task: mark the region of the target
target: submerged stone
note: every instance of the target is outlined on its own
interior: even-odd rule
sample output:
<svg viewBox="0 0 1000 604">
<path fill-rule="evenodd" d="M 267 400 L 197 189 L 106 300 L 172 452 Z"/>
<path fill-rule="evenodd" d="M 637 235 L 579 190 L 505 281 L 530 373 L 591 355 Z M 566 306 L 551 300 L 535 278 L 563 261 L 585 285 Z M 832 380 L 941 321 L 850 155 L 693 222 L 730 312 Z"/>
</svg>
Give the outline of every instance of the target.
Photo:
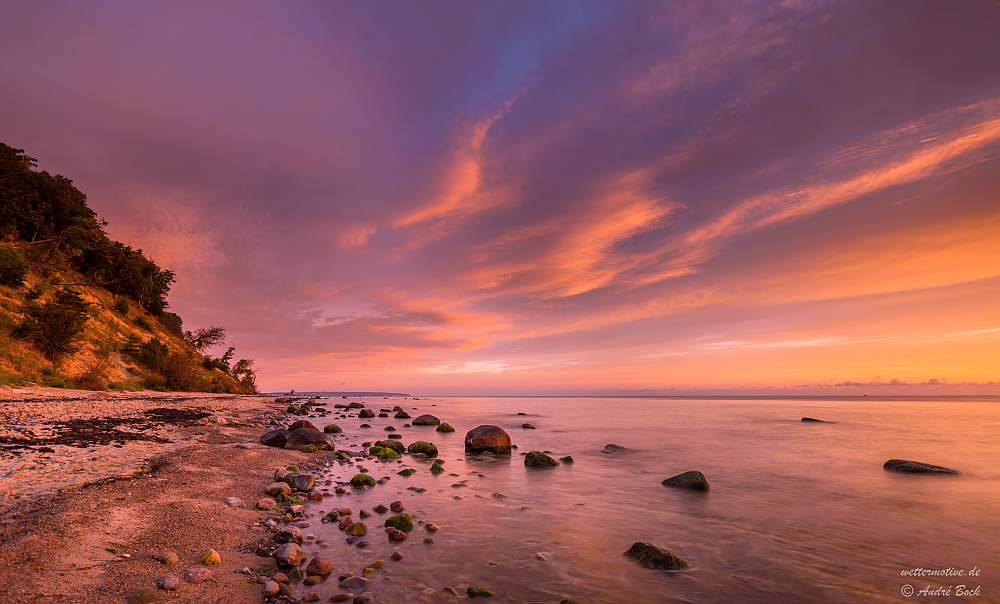
<svg viewBox="0 0 1000 604">
<path fill-rule="evenodd" d="M 438 449 L 434 444 L 426 441 L 417 441 L 411 444 L 410 444 L 407 450 L 410 454 L 423 454 L 430 458 L 436 457 L 438 454 Z"/>
<path fill-rule="evenodd" d="M 677 570 L 689 567 L 687 562 L 680 558 L 663 549 L 648 543 L 640 542 L 636 542 L 623 554 L 627 557 L 646 567 L 659 570 Z"/>
<path fill-rule="evenodd" d="M 448 433 L 455 432 L 455 428 L 453 428 L 450 424 L 446 423 L 442 423 L 436 427 L 436 431 L 439 432 Z"/>
<path fill-rule="evenodd" d="M 412 530 L 414 526 L 410 514 L 406 513 L 391 516 L 385 520 L 384 527 L 391 527 L 406 532 Z"/>
<path fill-rule="evenodd" d="M 335 424 L 329 424 L 324 427 L 323 432 L 326 433 L 343 433 L 342 428 Z"/>
<path fill-rule="evenodd" d="M 688 471 L 664 480 L 661 484 L 668 487 L 691 490 L 704 491 L 709 490 L 709 484 L 704 474 L 698 471 Z"/>
<path fill-rule="evenodd" d="M 485 588 L 477 586 L 468 586 L 467 591 L 468 597 L 472 598 L 479 597 L 494 597 L 495 593 Z"/>
<path fill-rule="evenodd" d="M 529 451 L 524 458 L 524 465 L 527 467 L 534 467 L 538 468 L 545 467 L 552 467 L 560 465 L 559 462 L 548 455 L 540 451 Z"/>
<path fill-rule="evenodd" d="M 441 424 L 441 421 L 436 417 L 430 414 L 424 414 L 419 416 L 412 421 L 412 425 L 426 425 L 430 426 L 431 425 L 436 426 Z"/>
<path fill-rule="evenodd" d="M 375 486 L 376 482 L 374 478 L 366 474 L 362 473 L 359 473 L 350 479 L 350 485 L 353 487 L 358 488 L 366 486 Z"/>
<path fill-rule="evenodd" d="M 885 470 L 893 471 L 902 473 L 925 474 L 948 474 L 957 475 L 961 472 L 948 468 L 915 461 L 896 459 L 889 459 L 883 466 Z"/>
</svg>

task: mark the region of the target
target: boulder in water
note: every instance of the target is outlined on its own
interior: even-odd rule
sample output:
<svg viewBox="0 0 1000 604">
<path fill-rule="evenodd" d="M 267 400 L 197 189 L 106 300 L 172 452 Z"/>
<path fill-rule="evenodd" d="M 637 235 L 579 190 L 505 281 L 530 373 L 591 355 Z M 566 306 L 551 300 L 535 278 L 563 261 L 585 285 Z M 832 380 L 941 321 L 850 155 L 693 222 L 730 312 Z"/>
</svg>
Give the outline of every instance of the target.
<svg viewBox="0 0 1000 604">
<path fill-rule="evenodd" d="M 699 471 L 688 471 L 664 480 L 661 484 L 668 487 L 699 491 L 705 491 L 709 490 L 709 484 L 704 474 Z"/>
<path fill-rule="evenodd" d="M 660 570 L 677 570 L 689 567 L 687 562 L 680 558 L 663 549 L 648 543 L 640 542 L 636 542 L 623 554 L 627 557 L 648 568 Z"/>
<path fill-rule="evenodd" d="M 436 427 L 436 431 L 446 433 L 455 432 L 455 430 L 450 424 L 446 423 L 442 423 Z"/>
<path fill-rule="evenodd" d="M 342 428 L 335 424 L 329 424 L 324 427 L 323 432 L 326 433 L 343 433 Z"/>
<path fill-rule="evenodd" d="M 412 425 L 421 425 L 436 426 L 442 424 L 438 417 L 428 414 L 424 414 L 419 416 L 412 421 Z"/>
<path fill-rule="evenodd" d="M 918 474 L 944 474 L 959 475 L 959 471 L 940 466 L 933 465 L 915 461 L 896 459 L 889 459 L 883 466 L 885 470 L 903 473 Z"/>
<path fill-rule="evenodd" d="M 621 446 L 616 444 L 609 444 L 605 446 L 602 452 L 605 453 L 614 453 L 626 451 L 626 447 Z"/>
<path fill-rule="evenodd" d="M 300 428 L 290 433 L 284 446 L 285 449 L 300 450 L 313 444 L 319 450 L 334 450 L 335 446 L 331 438 L 325 434 L 316 430 L 305 428 Z"/>
<path fill-rule="evenodd" d="M 410 444 L 406 451 L 412 454 L 423 454 L 430 458 L 437 457 L 438 453 L 437 447 L 432 443 L 425 441 L 417 441 Z"/>
<path fill-rule="evenodd" d="M 500 427 L 493 425 L 481 425 L 467 432 L 465 439 L 465 444 L 466 452 L 475 454 L 487 451 L 497 454 L 510 452 L 512 445 L 509 435 Z"/>
<path fill-rule="evenodd" d="M 537 468 L 546 467 L 552 467 L 560 465 L 560 462 L 559 462 L 548 455 L 540 451 L 531 451 L 526 454 L 524 460 L 524 465 L 527 467 L 533 467 Z"/>
</svg>

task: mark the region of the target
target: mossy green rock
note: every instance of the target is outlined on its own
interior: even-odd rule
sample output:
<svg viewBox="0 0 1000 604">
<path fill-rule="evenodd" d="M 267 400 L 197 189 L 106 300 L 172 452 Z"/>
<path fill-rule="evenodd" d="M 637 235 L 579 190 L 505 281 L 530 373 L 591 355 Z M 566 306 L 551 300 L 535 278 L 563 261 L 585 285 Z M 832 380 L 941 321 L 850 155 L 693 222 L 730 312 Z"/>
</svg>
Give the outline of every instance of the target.
<svg viewBox="0 0 1000 604">
<path fill-rule="evenodd" d="M 412 521 L 412 517 L 407 513 L 391 516 L 385 520 L 384 526 L 395 528 L 402 531 L 407 532 L 413 529 L 414 525 Z"/>
<path fill-rule="evenodd" d="M 420 425 L 418 426 L 432 425 L 436 426 L 442 424 L 438 417 L 428 414 L 424 414 L 419 416 L 412 421 L 412 425 Z"/>
<path fill-rule="evenodd" d="M 559 604 L 580 604 L 580 603 L 574 600 L 566 599 L 562 599 Z"/>
<path fill-rule="evenodd" d="M 537 468 L 558 466 L 560 463 L 548 455 L 540 451 L 531 451 L 526 454 L 524 460 L 524 465 L 527 467 L 533 467 Z"/>
<path fill-rule="evenodd" d="M 374 446 L 369 449 L 369 453 L 381 460 L 389 460 L 399 458 L 401 454 L 392 449 L 386 447 Z"/>
<path fill-rule="evenodd" d="M 659 570 L 677 570 L 686 568 L 690 565 L 682 559 L 661 548 L 648 543 L 640 542 L 636 542 L 623 554 L 627 557 L 646 567 Z"/>
<path fill-rule="evenodd" d="M 343 433 L 342 428 L 335 424 L 329 424 L 324 427 L 323 432 L 328 433 Z"/>
<path fill-rule="evenodd" d="M 345 527 L 345 534 L 352 536 L 362 536 L 367 534 L 368 528 L 366 524 L 359 522 L 357 522 Z"/>
<path fill-rule="evenodd" d="M 438 449 L 434 444 L 426 441 L 417 441 L 411 444 L 410 444 L 407 450 L 410 454 L 419 453 L 425 454 L 427 457 L 432 458 L 438 456 Z"/>
<path fill-rule="evenodd" d="M 415 470 L 411 468 L 406 468 L 396 473 L 399 475 L 404 477 L 408 477 L 415 473 Z"/>
<path fill-rule="evenodd" d="M 366 486 L 375 486 L 376 482 L 374 478 L 366 474 L 362 473 L 357 473 L 350 481 L 350 485 L 353 487 L 358 488 Z"/>
<path fill-rule="evenodd" d="M 431 466 L 430 471 L 432 472 L 431 473 L 436 475 L 437 474 L 443 473 L 445 471 L 442 465 L 436 462 Z"/>
<path fill-rule="evenodd" d="M 373 511 L 380 514 L 386 513 L 389 509 L 385 506 L 380 504 L 373 508 Z"/>
<path fill-rule="evenodd" d="M 445 423 L 441 423 L 443 424 L 438 425 L 436 429 L 437 432 L 441 432 L 446 433 L 455 432 L 455 428 L 450 425 L 451 424 Z"/>
<path fill-rule="evenodd" d="M 494 597 L 495 593 L 485 588 L 476 586 L 471 586 L 467 588 L 467 593 L 470 598 L 481 597 Z"/>
<path fill-rule="evenodd" d="M 391 449 L 400 454 L 401 455 L 406 451 L 405 446 L 400 442 L 392 440 L 379 440 L 374 443 L 375 446 L 377 446 Z"/>
<path fill-rule="evenodd" d="M 709 484 L 704 474 L 698 471 L 688 471 L 664 480 L 661 484 L 668 487 L 690 490 L 701 491 L 709 491 Z"/>
</svg>

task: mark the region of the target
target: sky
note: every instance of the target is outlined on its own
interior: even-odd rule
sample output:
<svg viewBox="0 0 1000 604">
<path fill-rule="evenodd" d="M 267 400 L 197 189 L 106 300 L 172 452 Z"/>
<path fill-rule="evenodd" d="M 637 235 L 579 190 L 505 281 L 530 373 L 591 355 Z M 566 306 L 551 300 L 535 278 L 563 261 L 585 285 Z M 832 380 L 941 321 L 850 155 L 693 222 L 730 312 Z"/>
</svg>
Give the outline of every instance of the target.
<svg viewBox="0 0 1000 604">
<path fill-rule="evenodd" d="M 677 2 L 239 1 L 64 2 L 41 0 L 0 6 L 0 141 L 38 158 L 38 169 L 68 176 L 86 195 L 112 237 L 140 249 L 177 276 L 168 301 L 187 329 L 223 325 L 238 358 L 254 358 L 261 390 L 374 390 L 441 395 L 571 393 L 1000 394 L 1000 29 L 1000 5 L 994 2 L 896 1 Z"/>
</svg>

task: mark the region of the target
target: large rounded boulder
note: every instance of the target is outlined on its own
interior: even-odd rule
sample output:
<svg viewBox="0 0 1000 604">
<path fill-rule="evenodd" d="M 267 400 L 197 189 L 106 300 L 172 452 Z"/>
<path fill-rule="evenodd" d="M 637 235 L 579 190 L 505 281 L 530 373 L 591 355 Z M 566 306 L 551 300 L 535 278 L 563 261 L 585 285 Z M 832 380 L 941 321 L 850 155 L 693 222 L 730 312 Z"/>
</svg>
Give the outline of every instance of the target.
<svg viewBox="0 0 1000 604">
<path fill-rule="evenodd" d="M 324 433 L 314 429 L 304 428 L 300 428 L 290 433 L 284 446 L 285 449 L 301 450 L 311 445 L 315 446 L 317 450 L 334 450 L 335 447 L 332 439 Z"/>
<path fill-rule="evenodd" d="M 275 429 L 264 433 L 260 438 L 260 442 L 265 445 L 280 448 L 284 448 L 288 438 L 291 433 L 287 430 L 283 429 Z"/>
<path fill-rule="evenodd" d="M 443 423 L 437 426 L 436 431 L 439 432 L 448 433 L 455 432 L 455 428 L 447 423 Z"/>
<path fill-rule="evenodd" d="M 467 432 L 465 439 L 465 447 L 467 453 L 479 453 L 487 451 L 497 454 L 508 452 L 511 450 L 512 445 L 510 437 L 502 428 L 494 425 L 481 425 Z"/>
<path fill-rule="evenodd" d="M 636 542 L 623 554 L 627 557 L 648 568 L 660 570 L 680 570 L 688 567 L 689 565 L 686 561 L 666 550 L 645 542 Z"/>
<path fill-rule="evenodd" d="M 436 426 L 442 424 L 438 417 L 428 414 L 424 414 L 419 416 L 412 421 L 412 425 L 429 426 Z"/>
<path fill-rule="evenodd" d="M 317 427 L 308 420 L 297 420 L 291 424 L 288 428 L 289 432 L 293 432 L 298 429 L 303 428 L 310 429 L 316 431 L 320 431 Z"/>
</svg>

